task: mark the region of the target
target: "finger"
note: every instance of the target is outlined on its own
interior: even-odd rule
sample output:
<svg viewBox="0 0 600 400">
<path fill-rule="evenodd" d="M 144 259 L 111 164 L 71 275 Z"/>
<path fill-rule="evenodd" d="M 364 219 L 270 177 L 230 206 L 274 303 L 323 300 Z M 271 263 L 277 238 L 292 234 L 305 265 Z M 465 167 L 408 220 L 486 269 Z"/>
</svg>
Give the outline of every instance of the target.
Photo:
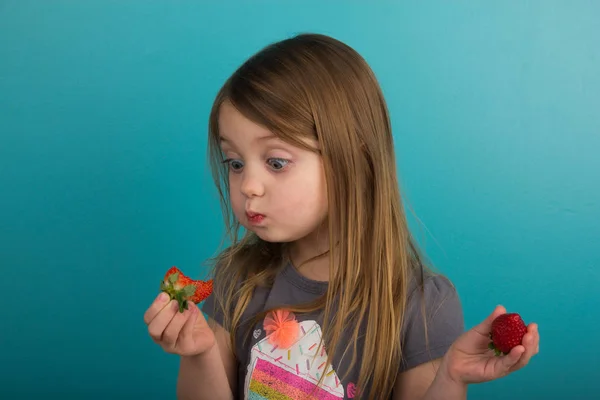
<svg viewBox="0 0 600 400">
<path fill-rule="evenodd" d="M 146 325 L 150 324 L 150 323 L 161 310 L 168 304 L 169 300 L 169 295 L 163 292 L 161 292 L 155 299 L 148 309 L 146 311 L 144 315 L 144 321 Z"/>
<path fill-rule="evenodd" d="M 174 348 L 184 324 L 189 320 L 192 313 L 189 309 L 183 311 L 183 313 L 177 312 L 168 324 L 164 331 L 162 335 L 162 342 L 165 347 L 172 350 Z"/>
<path fill-rule="evenodd" d="M 481 335 L 488 337 L 491 330 L 491 326 L 493 321 L 499 316 L 506 313 L 506 309 L 502 306 L 498 305 L 490 315 L 482 322 L 473 328 L 475 331 Z"/>
<path fill-rule="evenodd" d="M 522 357 L 526 350 L 523 345 L 518 345 L 513 348 L 508 354 L 500 358 L 502 365 L 503 370 L 507 372 L 511 370 L 514 370 L 516 366 Z"/>
<path fill-rule="evenodd" d="M 532 323 L 527 327 L 527 332 L 523 339 L 523 344 L 526 349 L 526 354 L 529 358 L 535 354 L 539 345 L 539 335 L 537 325 L 538 324 Z"/>
<path fill-rule="evenodd" d="M 525 349 L 525 351 L 521 357 L 518 362 L 513 368 L 518 370 L 528 364 L 532 356 L 536 354 L 539 343 L 539 336 L 537 332 L 537 326 L 534 322 L 528 326 L 528 332 L 523 338 L 522 344 Z"/>
<path fill-rule="evenodd" d="M 173 318 L 178 311 L 178 302 L 175 300 L 171 300 L 152 320 L 148 326 L 148 330 L 150 335 L 154 340 L 158 342 L 162 341 L 163 333 L 169 323 Z"/>
<path fill-rule="evenodd" d="M 536 323 L 535 327 L 536 337 L 536 345 L 535 354 L 538 354 L 539 352 L 539 344 L 540 340 L 539 333 L 538 325 Z"/>
<path fill-rule="evenodd" d="M 196 305 L 192 303 L 190 307 L 191 315 L 186 321 L 180 333 L 177 341 L 177 345 L 183 343 L 192 339 L 193 338 L 194 328 L 199 317 L 199 310 Z"/>
<path fill-rule="evenodd" d="M 540 340 L 538 326 L 536 323 L 531 323 L 528 327 L 528 333 L 530 333 L 532 337 L 531 346 L 532 355 L 536 355 L 539 350 L 539 338 Z"/>
</svg>

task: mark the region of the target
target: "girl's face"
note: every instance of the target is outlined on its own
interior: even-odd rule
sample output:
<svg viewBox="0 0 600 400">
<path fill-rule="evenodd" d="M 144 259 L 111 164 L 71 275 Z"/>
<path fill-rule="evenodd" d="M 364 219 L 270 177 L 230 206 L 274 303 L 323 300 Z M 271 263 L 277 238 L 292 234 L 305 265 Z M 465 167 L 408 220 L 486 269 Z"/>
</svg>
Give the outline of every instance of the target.
<svg viewBox="0 0 600 400">
<path fill-rule="evenodd" d="M 323 224 L 327 216 L 327 195 L 325 177 L 321 158 L 318 154 L 293 146 L 279 139 L 263 126 L 258 125 L 246 118 L 226 101 L 220 108 L 219 123 L 222 150 L 229 168 L 229 184 L 231 205 L 235 216 L 242 226 L 255 233 L 262 239 L 269 242 L 292 242 L 309 238 L 316 233 Z"/>
</svg>

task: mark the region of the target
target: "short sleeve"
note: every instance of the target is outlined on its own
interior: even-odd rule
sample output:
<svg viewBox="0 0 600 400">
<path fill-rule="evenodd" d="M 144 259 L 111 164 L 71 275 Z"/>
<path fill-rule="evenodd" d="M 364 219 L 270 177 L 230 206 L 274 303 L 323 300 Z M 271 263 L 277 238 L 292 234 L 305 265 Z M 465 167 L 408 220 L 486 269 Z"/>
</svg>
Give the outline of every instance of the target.
<svg viewBox="0 0 600 400">
<path fill-rule="evenodd" d="M 205 300 L 201 308 L 204 313 L 209 317 L 216 321 L 221 327 L 225 328 L 224 323 L 225 315 L 224 313 L 225 303 L 224 299 L 220 298 L 219 295 L 225 292 L 225 287 L 221 285 L 225 284 L 227 283 L 219 281 L 219 274 L 213 274 L 212 275 L 214 280 L 213 283 L 213 291 Z M 231 316 L 234 309 L 229 310 Z M 239 289 L 239 281 L 237 286 Z"/>
<path fill-rule="evenodd" d="M 206 315 L 216 321 L 219 325 L 224 326 L 224 315 L 222 306 L 219 301 L 217 301 L 214 289 L 213 292 L 207 297 L 202 305 L 201 309 Z"/>
<path fill-rule="evenodd" d="M 402 338 L 402 362 L 399 373 L 405 371 L 421 364 L 443 356 L 452 344 L 464 331 L 464 318 L 461 303 L 457 292 L 451 281 L 439 274 L 425 277 L 423 293 L 419 288 L 413 289 L 408 301 L 407 312 Z M 427 323 L 427 332 L 424 325 L 423 312 L 425 312 L 425 319 Z"/>
</svg>

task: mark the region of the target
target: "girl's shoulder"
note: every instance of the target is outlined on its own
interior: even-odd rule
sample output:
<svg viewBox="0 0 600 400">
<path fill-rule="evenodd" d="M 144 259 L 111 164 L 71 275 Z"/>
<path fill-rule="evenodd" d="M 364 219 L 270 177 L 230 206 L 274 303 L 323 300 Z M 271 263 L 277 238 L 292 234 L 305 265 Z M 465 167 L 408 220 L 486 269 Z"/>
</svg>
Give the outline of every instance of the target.
<svg viewBox="0 0 600 400">
<path fill-rule="evenodd" d="M 419 276 L 415 276 L 410 280 L 407 307 L 402 331 L 403 353 L 403 371 L 427 361 L 443 356 L 449 347 L 464 331 L 464 318 L 462 306 L 457 290 L 453 282 L 446 276 L 437 273 L 427 272 Z"/>
<path fill-rule="evenodd" d="M 408 285 L 408 299 L 415 301 L 419 297 L 424 298 L 426 302 L 451 298 L 455 298 L 458 299 L 458 290 L 450 278 L 443 274 L 426 269 L 421 269 L 417 271 L 413 271 L 409 276 Z"/>
</svg>

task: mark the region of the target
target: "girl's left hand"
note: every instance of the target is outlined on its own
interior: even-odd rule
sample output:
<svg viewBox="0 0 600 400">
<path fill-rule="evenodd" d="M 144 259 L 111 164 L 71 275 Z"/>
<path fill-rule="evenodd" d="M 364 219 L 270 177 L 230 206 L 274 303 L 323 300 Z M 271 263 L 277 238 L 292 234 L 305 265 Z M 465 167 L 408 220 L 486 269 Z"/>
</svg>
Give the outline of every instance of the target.
<svg viewBox="0 0 600 400">
<path fill-rule="evenodd" d="M 483 322 L 464 333 L 453 343 L 444 358 L 445 371 L 450 379 L 456 383 L 465 384 L 479 383 L 494 380 L 505 376 L 520 369 L 529 363 L 531 357 L 539 352 L 539 337 L 537 324 L 533 323 L 529 324 L 521 345 L 516 346 L 506 355 L 496 356 L 493 350 L 489 349 L 491 325 L 493 320 L 500 315 L 506 313 L 506 309 L 499 305 Z"/>
</svg>

